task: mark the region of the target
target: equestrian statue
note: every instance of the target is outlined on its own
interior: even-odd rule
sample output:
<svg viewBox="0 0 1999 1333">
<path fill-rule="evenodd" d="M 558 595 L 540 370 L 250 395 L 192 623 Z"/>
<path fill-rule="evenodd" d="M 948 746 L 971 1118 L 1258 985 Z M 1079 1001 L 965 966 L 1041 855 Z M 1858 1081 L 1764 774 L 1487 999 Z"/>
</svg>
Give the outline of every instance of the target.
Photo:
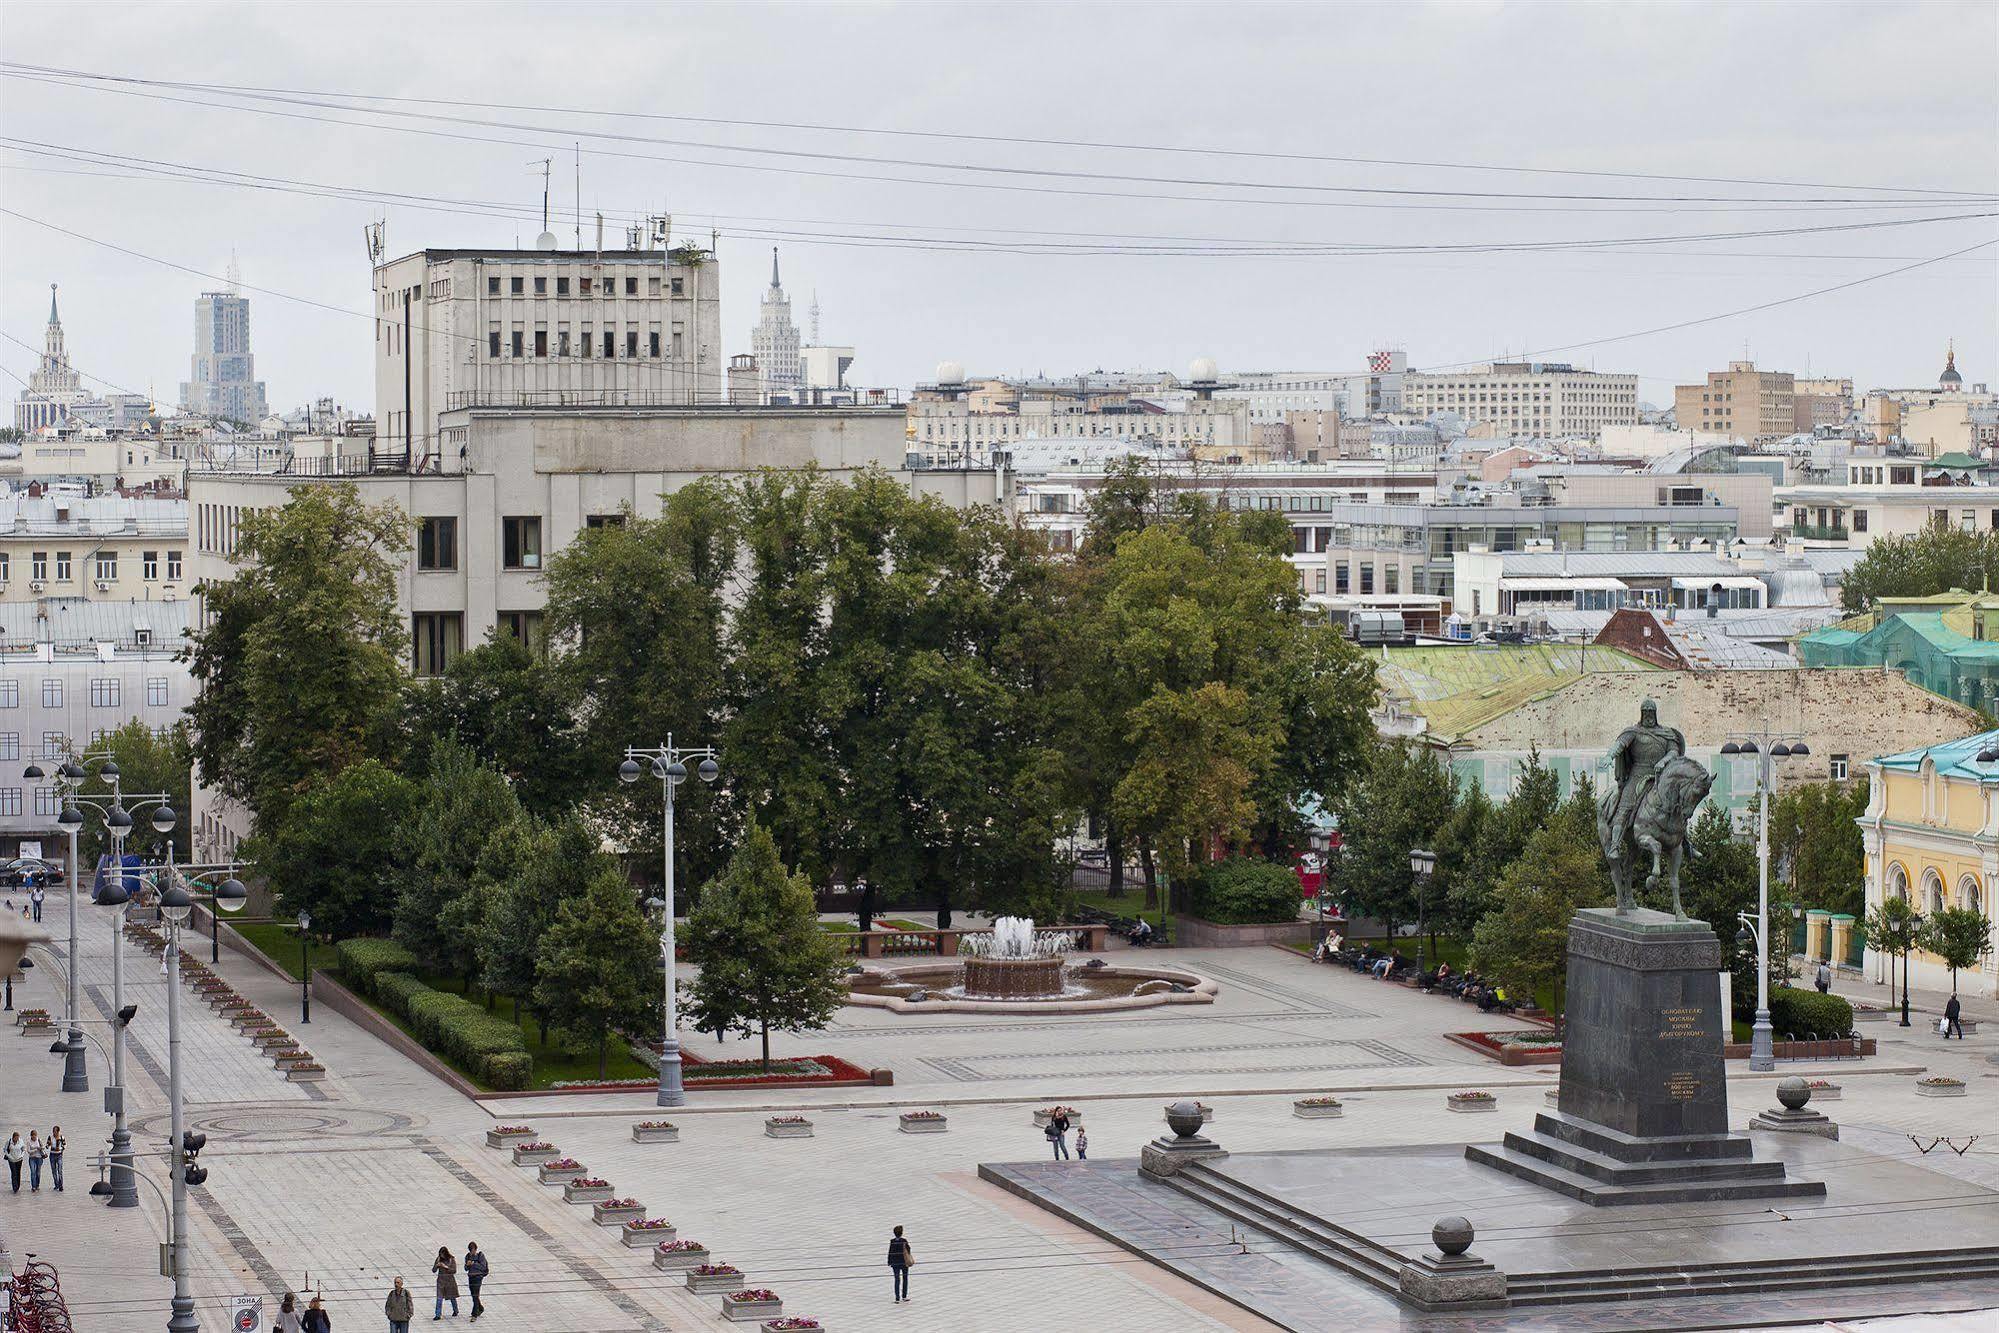
<svg viewBox="0 0 1999 1333">
<path fill-rule="evenodd" d="M 1684 734 L 1659 722 L 1657 702 L 1647 698 L 1641 705 L 1639 722 L 1621 732 L 1610 752 L 1615 786 L 1600 800 L 1597 817 L 1600 845 L 1609 864 L 1617 896 L 1617 913 L 1627 915 L 1636 904 L 1633 889 L 1634 867 L 1640 852 L 1650 852 L 1653 862 L 1645 883 L 1648 890 L 1657 889 L 1663 868 L 1670 884 L 1675 920 L 1687 920 L 1680 898 L 1680 867 L 1687 848 L 1688 823 L 1712 786 L 1713 778 L 1705 765 L 1687 757 Z"/>
</svg>

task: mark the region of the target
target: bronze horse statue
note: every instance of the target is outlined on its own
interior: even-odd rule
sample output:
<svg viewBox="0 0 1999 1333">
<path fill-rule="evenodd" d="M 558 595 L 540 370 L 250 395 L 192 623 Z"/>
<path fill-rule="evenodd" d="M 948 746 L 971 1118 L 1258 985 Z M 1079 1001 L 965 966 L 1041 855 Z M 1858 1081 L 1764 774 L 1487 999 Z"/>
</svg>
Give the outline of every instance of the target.
<svg viewBox="0 0 1999 1333">
<path fill-rule="evenodd" d="M 1634 862 L 1639 849 L 1651 852 L 1653 866 L 1645 881 L 1647 890 L 1657 889 L 1663 864 L 1671 890 L 1675 920 L 1686 920 L 1680 897 L 1680 869 L 1687 846 L 1687 830 L 1695 812 L 1712 787 L 1713 776 L 1706 766 L 1681 754 L 1667 757 L 1649 777 L 1649 784 L 1640 799 L 1627 835 L 1620 840 L 1611 826 L 1617 793 L 1610 791 L 1598 805 L 1598 829 L 1616 887 L 1618 912 L 1626 913 L 1635 905 L 1633 890 Z"/>
</svg>

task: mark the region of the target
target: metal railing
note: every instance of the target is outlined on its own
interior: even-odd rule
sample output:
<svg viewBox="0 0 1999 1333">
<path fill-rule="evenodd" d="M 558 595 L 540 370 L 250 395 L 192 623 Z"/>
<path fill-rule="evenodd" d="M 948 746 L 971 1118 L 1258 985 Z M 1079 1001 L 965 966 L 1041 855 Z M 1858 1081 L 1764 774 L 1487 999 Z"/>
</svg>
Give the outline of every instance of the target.
<svg viewBox="0 0 1999 1333">
<path fill-rule="evenodd" d="M 452 391 L 446 398 L 446 411 L 479 408 L 533 409 L 598 408 L 676 408 L 726 412 L 790 408 L 902 408 L 901 390 L 892 388 L 843 388 L 725 393 L 697 390 L 563 389 L 543 390 L 477 389 Z"/>
<path fill-rule="evenodd" d="M 1795 523 L 1790 526 L 1790 535 L 1803 539 L 1839 541 L 1846 541 L 1853 535 L 1852 530 L 1842 526 L 1830 526 Z"/>
</svg>

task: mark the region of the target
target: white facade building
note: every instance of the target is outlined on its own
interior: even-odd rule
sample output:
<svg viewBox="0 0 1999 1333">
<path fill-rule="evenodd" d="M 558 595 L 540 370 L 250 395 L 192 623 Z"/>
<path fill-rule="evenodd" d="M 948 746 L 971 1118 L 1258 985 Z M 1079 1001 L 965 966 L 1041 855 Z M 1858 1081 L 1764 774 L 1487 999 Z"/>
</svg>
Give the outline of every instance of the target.
<svg viewBox="0 0 1999 1333">
<path fill-rule="evenodd" d="M 780 283 L 777 249 L 773 248 L 771 283 L 762 295 L 759 321 L 752 333 L 752 347 L 760 375 L 760 387 L 766 395 L 795 395 L 806 386 L 801 364 L 799 331 L 792 320 L 790 302 Z"/>
<path fill-rule="evenodd" d="M 25 434 L 65 422 L 74 408 L 90 400 L 91 396 L 82 389 L 80 375 L 71 364 L 64 345 L 64 336 L 57 309 L 56 285 L 51 283 L 51 305 L 45 332 L 45 346 L 40 361 L 17 398 L 14 416 L 14 425 Z"/>
<path fill-rule="evenodd" d="M 1598 374 L 1561 363 L 1497 362 L 1484 367 L 1449 373 L 1411 373 L 1403 381 L 1403 410 L 1419 416 L 1448 411 L 1462 418 L 1475 435 L 1595 438 L 1606 426 L 1638 425 L 1637 375 Z"/>
<path fill-rule="evenodd" d="M 1403 349 L 1380 349 L 1370 355 L 1368 372 L 1298 371 L 1255 371 L 1232 374 L 1228 387 L 1217 389 L 1216 398 L 1247 401 L 1252 424 L 1282 424 L 1290 412 L 1336 412 L 1344 418 L 1361 418 L 1403 410 L 1407 355 Z"/>
<path fill-rule="evenodd" d="M 473 405 L 589 405 L 633 407 L 720 402 L 724 399 L 719 329 L 719 268 L 707 251 L 686 247 L 672 251 L 426 250 L 380 264 L 374 271 L 375 325 L 376 449 L 440 468 L 439 420 L 447 411 Z"/>
<path fill-rule="evenodd" d="M 232 291 L 202 293 L 195 303 L 194 344 L 189 380 L 180 385 L 180 403 L 185 412 L 255 426 L 268 412 L 264 383 L 256 381 L 254 359 L 250 343 L 249 299 Z"/>
<path fill-rule="evenodd" d="M 113 603 L 184 600 L 192 589 L 186 571 L 187 503 L 181 498 L 142 498 L 114 495 L 86 496 L 57 492 L 36 496 L 19 493 L 0 496 L 0 604 L 93 601 Z"/>
</svg>

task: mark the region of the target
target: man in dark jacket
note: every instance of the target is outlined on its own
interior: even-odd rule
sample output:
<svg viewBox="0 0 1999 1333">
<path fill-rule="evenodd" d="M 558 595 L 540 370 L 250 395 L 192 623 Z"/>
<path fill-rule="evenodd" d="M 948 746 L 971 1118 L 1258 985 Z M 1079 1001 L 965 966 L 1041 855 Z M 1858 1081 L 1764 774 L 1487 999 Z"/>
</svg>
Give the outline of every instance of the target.
<svg viewBox="0 0 1999 1333">
<path fill-rule="evenodd" d="M 909 1241 L 904 1237 L 903 1226 L 894 1226 L 888 1250 L 887 1262 L 892 1272 L 895 1304 L 908 1301 L 908 1272 L 913 1263 L 913 1254 Z"/>
<path fill-rule="evenodd" d="M 1947 1003 L 1944 1014 L 1946 1024 L 1945 1039 L 1948 1039 L 1953 1031 L 1961 1041 L 1965 1037 L 1960 1023 L 1961 1007 L 1958 996 L 1953 992 Z"/>
<path fill-rule="evenodd" d="M 475 1243 L 468 1241 L 466 1253 L 462 1267 L 467 1279 L 472 1303 L 471 1319 L 476 1320 L 484 1311 L 481 1295 L 481 1287 L 489 1272 L 489 1264 L 486 1256 Z"/>
</svg>

